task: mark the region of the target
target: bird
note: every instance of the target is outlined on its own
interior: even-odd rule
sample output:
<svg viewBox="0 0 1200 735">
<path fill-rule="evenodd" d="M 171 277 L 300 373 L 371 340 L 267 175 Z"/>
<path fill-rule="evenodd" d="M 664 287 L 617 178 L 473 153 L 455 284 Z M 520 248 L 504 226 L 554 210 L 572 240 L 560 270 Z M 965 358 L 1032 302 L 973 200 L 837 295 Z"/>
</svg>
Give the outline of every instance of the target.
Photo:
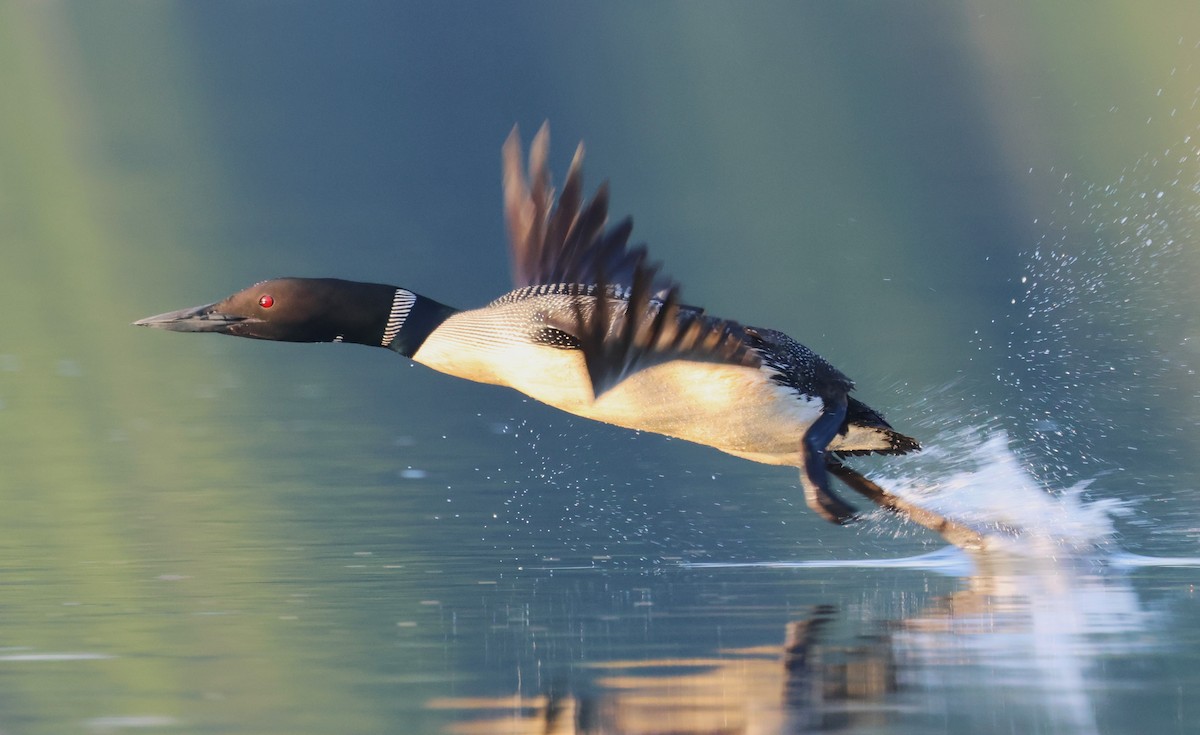
<svg viewBox="0 0 1200 735">
<path fill-rule="evenodd" d="M 744 325 L 682 302 L 679 284 L 649 259 L 645 244 L 631 244 L 632 218 L 609 223 L 608 182 L 601 183 L 588 200 L 583 197 L 583 143 L 578 144 L 560 193 L 553 186 L 548 165 L 550 135 L 547 122 L 532 139 L 526 165 L 517 126 L 501 147 L 503 202 L 514 289 L 477 308 L 457 309 L 403 287 L 330 278 L 278 278 L 259 282 L 220 301 L 140 319 L 134 325 L 181 332 L 212 332 L 261 340 L 354 343 L 388 349 L 439 372 L 477 382 L 507 387 L 565 412 L 612 425 L 679 438 L 763 464 L 797 467 L 805 502 L 818 516 L 838 525 L 858 520 L 862 514 L 831 490 L 830 475 L 878 505 L 902 513 L 962 546 L 979 541 L 976 532 L 895 496 L 845 465 L 845 457 L 870 454 L 897 455 L 920 450 L 919 441 L 893 429 L 880 413 L 850 395 L 855 383 L 817 353 L 780 331 Z"/>
</svg>

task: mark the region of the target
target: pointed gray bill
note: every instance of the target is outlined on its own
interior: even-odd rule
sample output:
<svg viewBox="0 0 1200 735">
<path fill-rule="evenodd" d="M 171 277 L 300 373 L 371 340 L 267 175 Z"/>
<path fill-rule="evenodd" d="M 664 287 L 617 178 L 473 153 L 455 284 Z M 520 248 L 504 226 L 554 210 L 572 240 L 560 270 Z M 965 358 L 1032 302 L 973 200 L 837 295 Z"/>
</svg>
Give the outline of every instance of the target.
<svg viewBox="0 0 1200 735">
<path fill-rule="evenodd" d="M 246 317 L 222 313 L 215 310 L 216 303 L 164 313 L 133 322 L 133 326 L 142 326 L 180 332 L 224 332 L 232 325 L 246 320 Z"/>
</svg>

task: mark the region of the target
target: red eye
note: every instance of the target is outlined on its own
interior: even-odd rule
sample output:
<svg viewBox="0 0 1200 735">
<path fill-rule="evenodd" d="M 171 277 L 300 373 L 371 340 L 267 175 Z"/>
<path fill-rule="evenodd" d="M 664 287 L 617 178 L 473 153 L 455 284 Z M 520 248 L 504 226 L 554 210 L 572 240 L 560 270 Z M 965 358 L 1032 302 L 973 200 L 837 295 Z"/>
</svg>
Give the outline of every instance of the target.
<svg viewBox="0 0 1200 735">
<path fill-rule="evenodd" d="M 274 298 L 266 293 L 259 298 L 258 303 L 262 308 L 267 309 L 271 308 L 274 303 Z"/>
</svg>

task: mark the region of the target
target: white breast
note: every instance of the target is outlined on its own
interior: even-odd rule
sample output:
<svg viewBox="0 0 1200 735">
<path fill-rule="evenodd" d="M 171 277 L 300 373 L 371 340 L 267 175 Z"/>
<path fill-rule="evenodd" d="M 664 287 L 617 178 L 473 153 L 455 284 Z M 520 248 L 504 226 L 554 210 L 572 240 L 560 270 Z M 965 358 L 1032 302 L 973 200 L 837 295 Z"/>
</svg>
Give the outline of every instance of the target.
<svg viewBox="0 0 1200 735">
<path fill-rule="evenodd" d="M 692 441 L 762 463 L 798 465 L 801 436 L 821 410 L 819 399 L 807 399 L 771 380 L 770 370 L 712 363 L 676 361 L 641 370 L 595 400 L 581 352 L 529 343 L 509 329 L 480 329 L 476 312 L 459 313 L 435 330 L 412 358 L 434 369 L 466 379 L 511 387 L 537 400 L 576 415 L 632 429 L 653 432 Z"/>
</svg>

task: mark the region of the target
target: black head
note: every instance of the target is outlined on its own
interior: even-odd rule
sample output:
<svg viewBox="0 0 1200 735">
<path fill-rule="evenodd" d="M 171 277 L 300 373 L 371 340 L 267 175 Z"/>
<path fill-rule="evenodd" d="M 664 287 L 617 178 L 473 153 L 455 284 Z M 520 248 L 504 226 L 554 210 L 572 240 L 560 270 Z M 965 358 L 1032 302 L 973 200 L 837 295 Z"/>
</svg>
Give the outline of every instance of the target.
<svg viewBox="0 0 1200 735">
<path fill-rule="evenodd" d="M 381 345 L 394 311 L 411 305 L 416 295 L 393 286 L 328 279 L 282 278 L 262 282 L 215 303 L 166 313 L 139 320 L 133 324 L 181 332 L 214 332 L 250 338 L 294 342 L 330 342 L 339 341 Z"/>
</svg>

